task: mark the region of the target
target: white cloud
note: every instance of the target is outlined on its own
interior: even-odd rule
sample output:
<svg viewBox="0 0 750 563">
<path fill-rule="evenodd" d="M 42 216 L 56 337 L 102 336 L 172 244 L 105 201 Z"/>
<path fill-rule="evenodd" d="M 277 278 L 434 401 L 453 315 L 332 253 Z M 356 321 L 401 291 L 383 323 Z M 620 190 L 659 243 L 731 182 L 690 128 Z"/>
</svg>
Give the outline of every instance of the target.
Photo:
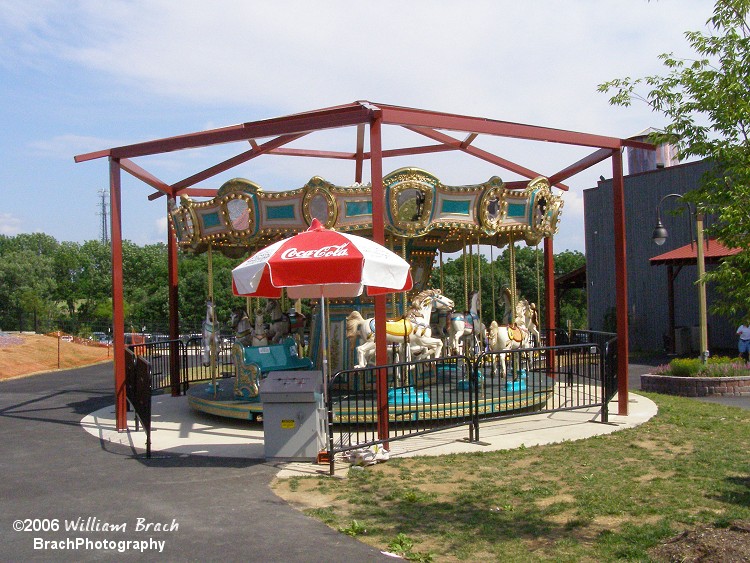
<svg viewBox="0 0 750 563">
<path fill-rule="evenodd" d="M 64 134 L 49 138 L 33 141 L 29 145 L 36 155 L 49 158 L 58 158 L 70 160 L 76 155 L 122 145 L 123 142 L 110 139 L 105 139 L 96 137 L 71 134 Z"/>
<path fill-rule="evenodd" d="M 0 235 L 14 236 L 22 232 L 21 224 L 21 220 L 14 216 L 8 213 L 0 213 Z"/>
<path fill-rule="evenodd" d="M 362 99 L 622 137 L 661 123 L 644 105 L 615 109 L 595 87 L 610 78 L 661 73 L 657 55 L 667 50 L 686 55 L 683 31 L 701 28 L 712 8 L 702 0 L 580 0 L 566 4 L 555 0 L 515 1 L 382 0 L 377 3 L 279 1 L 270 3 L 223 0 L 136 0 L 108 3 L 106 10 L 96 1 L 42 0 L 30 3 L 19 0 L 0 0 L 0 65 L 17 79 L 24 68 L 32 69 L 35 79 L 27 84 L 50 84 L 42 99 L 56 105 L 33 126 L 34 106 L 18 112 L 24 148 L 30 147 L 36 155 L 70 161 L 75 154 L 212 127 L 288 114 Z M 316 174 L 341 185 L 354 181 L 353 164 L 327 160 L 263 157 L 203 183 L 215 187 L 232 177 L 244 176 L 271 190 L 298 188 Z M 554 173 L 592 151 L 551 144 L 480 138 L 474 144 L 547 176 Z M 479 183 L 496 174 L 508 182 L 517 176 L 465 155 L 444 153 L 414 158 L 391 159 L 384 164 L 385 173 L 401 166 L 421 166 L 449 184 Z M 234 145 L 137 159 L 139 164 L 169 184 L 239 152 Z M 571 177 L 556 248 L 582 248 L 582 189 L 595 186 L 598 175 L 612 176 L 606 167 Z M 153 238 L 166 234 L 161 204 L 143 201 L 150 190 L 139 183 L 133 190 L 128 183 L 122 196 L 136 200 L 124 222 L 141 221 L 133 231 L 150 238 L 157 217 L 160 224 Z M 307 136 L 291 146 L 353 151 L 354 133 L 346 132 Z M 17 185 L 61 185 L 65 180 L 62 174 L 29 178 L 26 170 L 18 173 Z M 89 162 L 68 175 L 71 182 L 88 183 Z M 401 143 L 402 132 L 384 129 L 384 146 Z M 20 91 L 14 99 L 24 100 L 26 92 Z"/>
</svg>

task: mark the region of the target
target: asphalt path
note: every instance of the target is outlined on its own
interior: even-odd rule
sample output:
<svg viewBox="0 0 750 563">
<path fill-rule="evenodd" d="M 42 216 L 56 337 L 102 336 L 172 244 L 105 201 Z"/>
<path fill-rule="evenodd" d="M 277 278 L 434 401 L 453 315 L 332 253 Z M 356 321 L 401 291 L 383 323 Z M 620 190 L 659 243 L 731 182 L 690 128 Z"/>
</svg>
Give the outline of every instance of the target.
<svg viewBox="0 0 750 563">
<path fill-rule="evenodd" d="M 79 421 L 86 415 L 113 403 L 113 379 L 111 363 L 0 382 L 0 561 L 108 561 L 112 560 L 155 561 L 252 561 L 277 562 L 384 561 L 393 559 L 298 512 L 274 494 L 269 485 L 278 469 L 255 460 L 155 455 L 150 461 L 126 447 L 100 441 L 83 430 Z"/>
</svg>

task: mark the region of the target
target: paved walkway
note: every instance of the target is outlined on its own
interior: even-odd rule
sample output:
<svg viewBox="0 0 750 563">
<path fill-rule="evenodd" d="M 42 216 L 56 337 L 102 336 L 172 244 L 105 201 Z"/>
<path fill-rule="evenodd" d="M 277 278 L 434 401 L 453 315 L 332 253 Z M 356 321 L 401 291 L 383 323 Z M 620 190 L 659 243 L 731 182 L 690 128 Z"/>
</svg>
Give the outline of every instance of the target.
<svg viewBox="0 0 750 563">
<path fill-rule="evenodd" d="M 81 429 L 81 418 L 112 404 L 112 364 L 0 382 L 0 561 L 254 561 L 271 562 L 392 561 L 389 557 L 294 510 L 272 492 L 269 484 L 279 470 L 257 458 L 157 455 L 149 460 L 125 446 L 97 439 Z M 106 527 L 124 526 L 124 531 L 105 531 Z M 14 531 L 16 526 L 40 531 Z"/>
<path fill-rule="evenodd" d="M 656 405 L 645 397 L 631 393 L 628 416 L 618 416 L 616 399 L 611 403 L 608 423 L 603 423 L 597 408 L 533 415 L 493 422 L 485 422 L 480 425 L 480 443 L 467 443 L 468 427 L 440 431 L 427 435 L 392 441 L 390 445 L 390 457 L 407 457 L 421 455 L 441 455 L 451 453 L 471 453 L 538 445 L 586 438 L 636 426 L 648 420 L 657 413 Z M 152 400 L 152 455 L 162 454 L 219 457 L 264 461 L 264 440 L 262 423 L 252 423 L 219 418 L 193 411 L 189 406 L 185 397 L 155 396 Z M 126 446 L 136 455 L 145 452 L 146 437 L 144 431 L 134 432 L 133 413 L 129 413 L 129 432 L 116 432 L 114 406 L 107 406 L 83 418 L 81 423 L 84 429 L 105 443 Z M 274 463 L 280 477 L 328 472 L 329 466 L 306 462 Z M 347 469 L 348 463 L 337 461 L 337 471 Z"/>
</svg>

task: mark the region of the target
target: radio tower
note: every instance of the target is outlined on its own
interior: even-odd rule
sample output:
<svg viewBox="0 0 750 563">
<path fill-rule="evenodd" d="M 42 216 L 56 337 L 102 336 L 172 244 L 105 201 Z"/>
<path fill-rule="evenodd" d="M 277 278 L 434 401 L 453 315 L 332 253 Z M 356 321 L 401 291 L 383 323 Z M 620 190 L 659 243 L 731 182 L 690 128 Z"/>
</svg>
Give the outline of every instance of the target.
<svg viewBox="0 0 750 563">
<path fill-rule="evenodd" d="M 101 242 L 105 244 L 109 244 L 108 229 L 108 223 L 107 219 L 108 213 L 107 198 L 108 194 L 107 190 L 102 189 L 97 193 L 101 196 L 100 208 L 100 212 L 98 213 L 101 217 Z"/>
</svg>

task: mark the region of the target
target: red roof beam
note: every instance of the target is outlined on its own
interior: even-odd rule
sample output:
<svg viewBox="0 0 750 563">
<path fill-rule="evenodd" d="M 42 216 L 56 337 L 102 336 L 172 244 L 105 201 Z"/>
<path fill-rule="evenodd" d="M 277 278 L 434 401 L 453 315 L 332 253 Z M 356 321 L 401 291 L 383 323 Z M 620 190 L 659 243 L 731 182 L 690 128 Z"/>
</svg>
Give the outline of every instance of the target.
<svg viewBox="0 0 750 563">
<path fill-rule="evenodd" d="M 166 194 L 171 194 L 172 191 L 169 185 L 157 178 L 147 171 L 128 159 L 121 159 L 119 162 L 120 167 L 128 173 L 150 186 L 156 189 L 161 193 Z"/>
<path fill-rule="evenodd" d="M 268 154 L 287 156 L 296 156 L 316 158 L 324 158 L 350 160 L 354 160 L 358 156 L 354 153 L 351 153 L 335 151 L 328 151 L 304 149 L 281 148 L 268 151 Z"/>
<path fill-rule="evenodd" d="M 498 156 L 473 146 L 469 145 L 464 146 L 462 142 L 450 136 L 434 130 L 418 127 L 405 126 L 406 128 L 415 132 L 444 143 L 449 146 L 486 161 L 518 174 L 527 178 L 532 179 L 543 175 Z M 569 188 L 563 184 L 557 183 L 555 185 L 566 192 Z"/>
<path fill-rule="evenodd" d="M 574 163 L 564 169 L 549 177 L 550 184 L 554 185 L 575 175 L 611 157 L 612 153 L 612 149 L 599 149 L 593 153 Z"/>
<path fill-rule="evenodd" d="M 335 108 L 252 122 L 178 136 L 143 142 L 88 154 L 75 157 L 77 162 L 108 156 L 115 158 L 131 158 L 174 151 L 267 137 L 305 133 L 318 130 L 337 128 L 370 122 L 373 111 L 357 103 Z"/>
<path fill-rule="evenodd" d="M 532 140 L 613 149 L 619 149 L 621 145 L 621 140 L 617 138 L 542 127 L 488 119 L 435 112 L 390 106 L 378 106 L 382 113 L 384 123 L 413 127 L 425 127 Z"/>
<path fill-rule="evenodd" d="M 260 145 L 257 149 L 253 148 L 202 171 L 171 185 L 175 195 L 176 195 L 184 188 L 195 185 L 199 182 L 209 178 L 268 152 L 285 144 L 287 144 L 306 135 L 306 133 L 292 135 L 284 135 Z"/>
</svg>

